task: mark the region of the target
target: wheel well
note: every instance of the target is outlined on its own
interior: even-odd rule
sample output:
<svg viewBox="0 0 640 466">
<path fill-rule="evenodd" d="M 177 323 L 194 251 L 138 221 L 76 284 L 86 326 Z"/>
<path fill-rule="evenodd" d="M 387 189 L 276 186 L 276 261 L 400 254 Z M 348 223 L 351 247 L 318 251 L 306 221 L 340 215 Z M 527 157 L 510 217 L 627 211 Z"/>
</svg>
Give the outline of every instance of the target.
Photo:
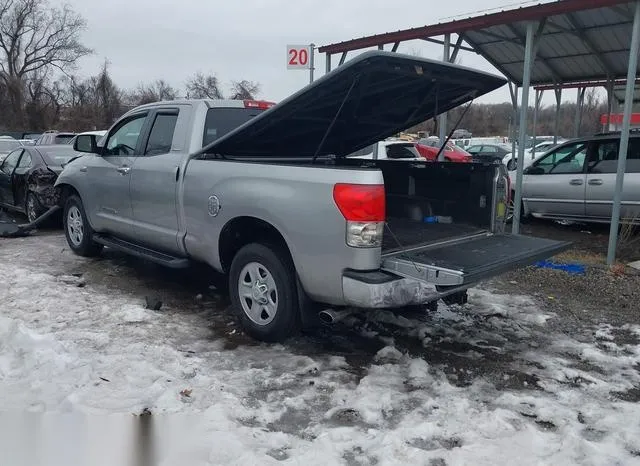
<svg viewBox="0 0 640 466">
<path fill-rule="evenodd" d="M 291 260 L 291 254 L 284 238 L 281 234 L 274 226 L 263 220 L 253 217 L 237 217 L 226 224 L 221 232 L 219 240 L 219 255 L 221 264 L 223 271 L 228 272 L 231 266 L 233 259 L 238 251 L 244 246 L 251 243 L 258 243 L 276 246 L 286 252 Z"/>
<path fill-rule="evenodd" d="M 76 189 L 70 185 L 66 184 L 62 184 L 57 186 L 58 198 L 58 205 L 64 208 L 67 199 L 72 195 L 79 195 Z"/>
</svg>

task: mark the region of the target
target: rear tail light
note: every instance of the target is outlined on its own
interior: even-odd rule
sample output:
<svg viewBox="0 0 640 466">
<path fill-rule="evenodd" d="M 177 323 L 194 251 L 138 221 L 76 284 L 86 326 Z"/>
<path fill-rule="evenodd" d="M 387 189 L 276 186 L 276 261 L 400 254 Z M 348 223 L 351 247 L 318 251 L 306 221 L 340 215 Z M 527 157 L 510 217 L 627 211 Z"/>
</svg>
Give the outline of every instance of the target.
<svg viewBox="0 0 640 466">
<path fill-rule="evenodd" d="M 273 107 L 275 104 L 275 102 L 264 101 L 262 100 L 244 100 L 244 104 L 245 108 L 267 109 Z"/>
<path fill-rule="evenodd" d="M 341 184 L 335 184 L 333 192 L 334 201 L 347 222 L 346 237 L 346 243 L 353 247 L 380 247 L 382 243 L 385 217 L 385 194 L 383 185 Z"/>
</svg>

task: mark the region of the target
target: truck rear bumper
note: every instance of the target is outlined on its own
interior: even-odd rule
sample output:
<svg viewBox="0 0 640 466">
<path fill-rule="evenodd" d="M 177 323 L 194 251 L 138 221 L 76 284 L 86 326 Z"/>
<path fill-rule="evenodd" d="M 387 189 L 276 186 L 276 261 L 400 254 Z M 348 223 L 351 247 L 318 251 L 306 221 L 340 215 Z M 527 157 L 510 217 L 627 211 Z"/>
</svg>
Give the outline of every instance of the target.
<svg viewBox="0 0 640 466">
<path fill-rule="evenodd" d="M 397 275 L 383 271 L 364 272 L 346 271 L 343 275 L 342 279 L 344 299 L 347 306 L 372 309 L 387 308 L 395 308 L 413 305 L 425 304 L 471 287 L 474 283 L 467 283 L 463 285 L 452 287 L 448 287 L 444 290 L 439 290 L 433 285 L 417 280 L 409 278 L 403 278 Z"/>
</svg>

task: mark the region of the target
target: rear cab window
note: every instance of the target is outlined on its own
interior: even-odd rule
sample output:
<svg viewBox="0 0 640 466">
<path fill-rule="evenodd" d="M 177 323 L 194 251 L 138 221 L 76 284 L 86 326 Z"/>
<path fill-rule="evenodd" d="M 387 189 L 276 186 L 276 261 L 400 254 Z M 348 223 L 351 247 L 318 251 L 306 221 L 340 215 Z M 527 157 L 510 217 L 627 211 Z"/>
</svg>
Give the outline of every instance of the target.
<svg viewBox="0 0 640 466">
<path fill-rule="evenodd" d="M 204 147 L 239 127 L 264 111 L 263 109 L 251 108 L 241 108 L 243 107 L 233 108 L 215 107 L 208 110 L 205 122 L 203 138 L 203 147 Z"/>
</svg>

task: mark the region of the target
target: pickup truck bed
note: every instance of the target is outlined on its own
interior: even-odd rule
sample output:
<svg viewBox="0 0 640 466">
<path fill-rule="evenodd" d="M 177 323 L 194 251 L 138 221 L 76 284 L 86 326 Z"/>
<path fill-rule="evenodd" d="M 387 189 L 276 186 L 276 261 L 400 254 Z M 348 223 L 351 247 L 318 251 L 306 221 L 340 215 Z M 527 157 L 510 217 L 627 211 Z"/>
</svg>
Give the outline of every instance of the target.
<svg viewBox="0 0 640 466">
<path fill-rule="evenodd" d="M 486 230 L 474 226 L 459 224 L 448 224 L 436 223 L 426 224 L 406 219 L 388 218 L 384 236 L 383 239 L 382 252 L 386 254 L 399 250 L 403 250 L 412 246 L 424 246 L 446 242 L 456 239 L 477 235 L 486 232 Z"/>
</svg>

